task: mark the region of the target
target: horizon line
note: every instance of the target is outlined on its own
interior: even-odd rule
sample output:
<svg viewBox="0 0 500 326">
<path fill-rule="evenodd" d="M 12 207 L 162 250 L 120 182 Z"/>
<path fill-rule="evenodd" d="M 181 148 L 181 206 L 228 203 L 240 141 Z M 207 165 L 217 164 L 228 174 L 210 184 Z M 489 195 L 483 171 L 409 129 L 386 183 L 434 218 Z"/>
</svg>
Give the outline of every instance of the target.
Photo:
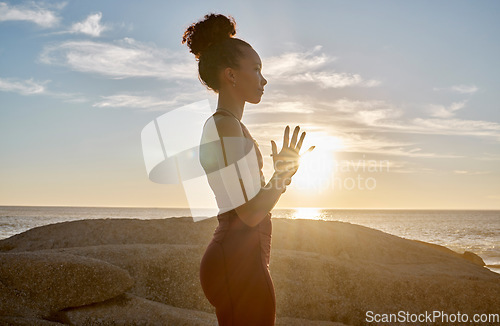
<svg viewBox="0 0 500 326">
<path fill-rule="evenodd" d="M 500 208 L 410 208 L 406 207 L 400 208 L 366 208 L 344 207 L 319 207 L 315 206 L 311 207 L 301 206 L 296 207 L 282 207 L 274 208 L 271 210 L 289 210 L 306 209 L 329 210 L 456 210 L 454 211 L 465 210 L 463 211 L 470 210 L 499 211 Z M 127 208 L 150 209 L 191 209 L 188 207 L 166 207 L 144 206 L 83 206 L 61 205 L 0 205 L 0 207 L 45 207 L 86 208 Z M 193 208 L 197 210 L 210 209 L 216 209 L 214 208 Z"/>
</svg>

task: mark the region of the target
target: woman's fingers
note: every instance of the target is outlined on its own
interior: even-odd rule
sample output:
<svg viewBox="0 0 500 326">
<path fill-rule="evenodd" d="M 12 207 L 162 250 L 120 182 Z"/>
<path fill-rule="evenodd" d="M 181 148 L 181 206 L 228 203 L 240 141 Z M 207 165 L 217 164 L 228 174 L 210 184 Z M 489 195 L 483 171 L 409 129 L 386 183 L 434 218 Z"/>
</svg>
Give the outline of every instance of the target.
<svg viewBox="0 0 500 326">
<path fill-rule="evenodd" d="M 297 152 L 300 152 L 300 150 L 302 146 L 302 144 L 306 134 L 306 132 L 304 132 L 302 133 L 296 148 Z"/>
<path fill-rule="evenodd" d="M 283 148 L 288 147 L 289 147 L 289 129 L 290 129 L 288 125 L 287 125 L 284 132 L 283 144 Z"/>
<path fill-rule="evenodd" d="M 277 148 L 276 143 L 272 140 L 271 139 L 272 155 L 272 156 L 276 156 L 277 154 Z"/>
<path fill-rule="evenodd" d="M 298 126 L 296 126 L 294 130 L 290 145 L 290 147 L 294 148 L 297 140 L 297 138 L 299 131 L 300 127 Z"/>
<path fill-rule="evenodd" d="M 316 146 L 311 146 L 306 152 L 301 155 L 303 155 L 307 153 L 312 151 L 315 147 Z"/>
</svg>

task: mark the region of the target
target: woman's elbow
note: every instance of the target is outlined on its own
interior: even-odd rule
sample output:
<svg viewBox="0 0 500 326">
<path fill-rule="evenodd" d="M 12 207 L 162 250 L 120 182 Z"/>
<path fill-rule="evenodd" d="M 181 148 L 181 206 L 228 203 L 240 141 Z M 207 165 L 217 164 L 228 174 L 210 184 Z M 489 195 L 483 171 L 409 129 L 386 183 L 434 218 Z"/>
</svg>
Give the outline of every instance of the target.
<svg viewBox="0 0 500 326">
<path fill-rule="evenodd" d="M 236 209 L 236 211 L 241 221 L 247 225 L 252 228 L 256 226 L 261 222 L 265 215 L 261 212 L 260 211 L 256 212 L 245 212 L 245 211 L 240 209 L 240 210 Z"/>
</svg>

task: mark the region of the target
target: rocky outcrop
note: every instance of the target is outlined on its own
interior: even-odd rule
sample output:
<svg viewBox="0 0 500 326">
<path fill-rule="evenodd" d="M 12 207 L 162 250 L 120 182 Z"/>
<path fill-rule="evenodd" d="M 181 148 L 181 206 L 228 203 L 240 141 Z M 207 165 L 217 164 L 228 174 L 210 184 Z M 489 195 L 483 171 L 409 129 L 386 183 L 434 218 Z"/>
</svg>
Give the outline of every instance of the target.
<svg viewBox="0 0 500 326">
<path fill-rule="evenodd" d="M 68 307 L 79 306 L 106 300 L 114 297 L 124 292 L 132 286 L 134 282 L 127 271 L 103 261 L 64 253 L 32 252 L 23 252 L 19 253 L 0 253 L 0 315 L 32 317 L 46 317 L 54 312 Z"/>
<path fill-rule="evenodd" d="M 273 219 L 273 235 L 270 268 L 277 296 L 277 325 L 365 325 L 367 311 L 381 314 L 402 311 L 413 313 L 438 310 L 450 313 L 498 313 L 500 286 L 500 275 L 490 271 L 477 262 L 472 262 L 460 254 L 443 247 L 405 239 L 359 225 L 329 221 Z M 106 299 L 99 298 L 94 302 L 54 305 L 49 310 L 59 309 L 47 318 L 53 321 L 76 325 L 157 325 L 216 325 L 215 311 L 204 296 L 199 283 L 199 262 L 217 224 L 215 218 L 194 223 L 190 217 L 159 220 L 141 220 L 121 219 L 75 221 L 36 228 L 19 235 L 0 241 L 1 256 L 37 254 L 50 260 L 51 255 L 74 257 L 84 260 L 97 261 L 127 272 L 134 281 L 128 289 Z"/>
<path fill-rule="evenodd" d="M 71 221 L 52 224 L 34 228 L 22 233 L 0 241 L 0 251 L 7 251 L 12 252 L 75 247 L 94 246 L 112 244 L 157 244 L 161 243 L 170 244 L 200 244 L 209 242 L 213 233 L 213 226 L 218 224 L 216 218 L 194 222 L 191 217 L 176 217 L 172 218 L 148 220 L 132 219 L 103 219 Z"/>
<path fill-rule="evenodd" d="M 417 240 L 413 240 L 413 241 L 429 246 L 447 253 L 451 255 L 454 255 L 465 259 L 480 266 L 486 266 L 486 265 L 482 258 L 476 254 L 469 251 L 465 251 L 461 254 L 453 251 L 448 248 L 436 244 L 428 243 L 423 241 Z"/>
<path fill-rule="evenodd" d="M 126 293 L 115 298 L 102 302 L 86 306 L 67 309 L 60 312 L 54 317 L 66 323 L 73 325 L 161 325 L 194 326 L 217 325 L 217 317 L 211 313 L 194 310 L 175 307 L 149 300 L 127 293 Z"/>
<path fill-rule="evenodd" d="M 14 325 L 19 326 L 62 326 L 66 324 L 50 321 L 42 319 L 34 318 L 26 317 L 28 318 L 22 317 L 4 316 L 0 316 L 0 326 L 10 326 Z"/>
</svg>

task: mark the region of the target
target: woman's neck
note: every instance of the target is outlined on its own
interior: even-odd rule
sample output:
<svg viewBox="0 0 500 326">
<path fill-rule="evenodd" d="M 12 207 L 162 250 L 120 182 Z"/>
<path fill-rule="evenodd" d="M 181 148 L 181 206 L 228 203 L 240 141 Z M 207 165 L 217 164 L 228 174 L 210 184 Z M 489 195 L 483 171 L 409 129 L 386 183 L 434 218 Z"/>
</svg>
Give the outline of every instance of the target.
<svg viewBox="0 0 500 326">
<path fill-rule="evenodd" d="M 241 101 L 241 100 L 235 98 L 226 92 L 220 92 L 219 94 L 217 108 L 221 108 L 228 111 L 234 115 L 237 119 L 241 121 L 243 114 L 245 101 Z"/>
</svg>

